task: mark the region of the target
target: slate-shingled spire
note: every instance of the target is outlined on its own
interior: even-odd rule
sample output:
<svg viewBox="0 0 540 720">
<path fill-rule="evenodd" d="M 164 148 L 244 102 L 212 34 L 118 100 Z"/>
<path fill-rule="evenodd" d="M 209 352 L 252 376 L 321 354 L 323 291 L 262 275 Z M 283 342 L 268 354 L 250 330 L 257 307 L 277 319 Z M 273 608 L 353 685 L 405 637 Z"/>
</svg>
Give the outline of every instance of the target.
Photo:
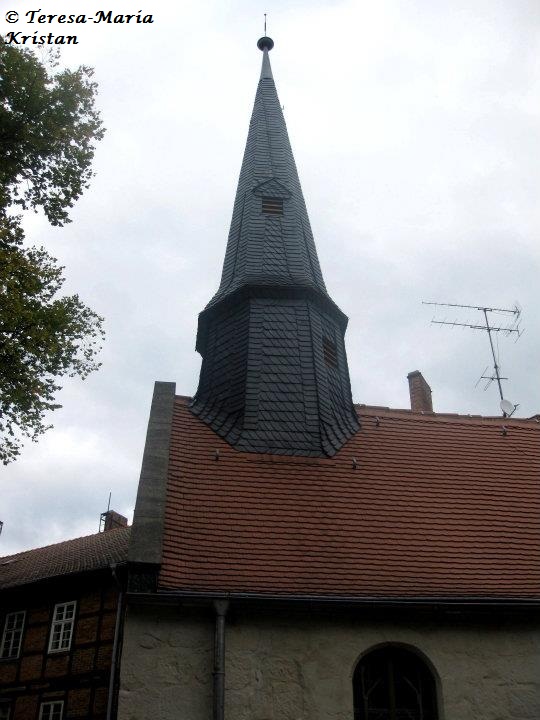
<svg viewBox="0 0 540 720">
<path fill-rule="evenodd" d="M 263 53 L 263 62 L 240 175 L 220 286 L 216 294 L 199 317 L 197 348 L 203 358 L 199 386 L 191 410 L 236 448 L 247 451 L 320 456 L 332 456 L 359 427 L 352 401 L 344 340 L 347 318 L 328 296 L 322 275 L 283 115 L 272 75 L 268 53 L 274 42 L 265 36 L 257 42 Z"/>
</svg>

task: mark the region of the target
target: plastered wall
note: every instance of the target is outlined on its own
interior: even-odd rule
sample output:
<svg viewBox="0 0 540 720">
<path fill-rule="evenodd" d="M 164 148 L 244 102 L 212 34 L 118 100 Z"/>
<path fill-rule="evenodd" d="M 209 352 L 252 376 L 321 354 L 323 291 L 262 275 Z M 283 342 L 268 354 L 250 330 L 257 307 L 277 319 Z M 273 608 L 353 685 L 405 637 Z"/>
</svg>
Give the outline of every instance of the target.
<svg viewBox="0 0 540 720">
<path fill-rule="evenodd" d="M 540 629 L 529 621 L 507 620 L 470 622 L 459 618 L 402 620 L 363 620 L 360 612 L 351 618 L 280 615 L 276 617 L 234 614 L 227 626 L 226 646 L 226 720 L 353 720 L 352 677 L 355 664 L 363 653 L 379 643 L 395 642 L 413 646 L 427 658 L 438 675 L 440 720 L 540 720 Z M 210 614 L 203 616 L 169 608 L 131 607 L 126 622 L 122 662 L 119 720 L 211 720 L 212 714 L 213 621 Z"/>
</svg>

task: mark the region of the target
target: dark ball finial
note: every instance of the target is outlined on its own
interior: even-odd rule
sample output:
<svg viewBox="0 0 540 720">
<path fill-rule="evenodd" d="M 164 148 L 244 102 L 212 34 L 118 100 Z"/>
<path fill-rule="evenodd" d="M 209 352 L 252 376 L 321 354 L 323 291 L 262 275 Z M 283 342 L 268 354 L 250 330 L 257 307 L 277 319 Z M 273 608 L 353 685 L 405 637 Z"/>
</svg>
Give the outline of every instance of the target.
<svg viewBox="0 0 540 720">
<path fill-rule="evenodd" d="M 274 42 L 270 37 L 264 36 L 259 39 L 257 43 L 257 47 L 262 51 L 266 48 L 269 52 L 274 46 Z"/>
</svg>

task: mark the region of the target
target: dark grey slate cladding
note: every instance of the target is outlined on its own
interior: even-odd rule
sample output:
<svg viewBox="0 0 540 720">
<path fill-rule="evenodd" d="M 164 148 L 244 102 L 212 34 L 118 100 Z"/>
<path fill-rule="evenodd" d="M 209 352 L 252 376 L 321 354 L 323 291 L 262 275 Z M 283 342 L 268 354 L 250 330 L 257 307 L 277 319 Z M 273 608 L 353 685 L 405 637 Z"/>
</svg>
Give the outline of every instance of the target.
<svg viewBox="0 0 540 720">
<path fill-rule="evenodd" d="M 199 388 L 191 410 L 236 448 L 247 451 L 320 456 L 334 454 L 359 427 L 352 401 L 342 329 L 333 317 L 316 300 L 305 297 L 288 297 L 285 291 L 266 296 L 246 297 L 226 310 L 215 308 L 208 323 Z M 338 362 L 337 368 L 326 366 L 322 348 L 323 335 L 336 342 Z"/>
<path fill-rule="evenodd" d="M 227 308 L 222 308 L 212 318 L 208 324 L 206 348 L 201 369 L 199 387 L 192 409 L 204 422 L 211 425 L 216 432 L 225 437 L 233 444 L 237 441 L 243 424 L 249 333 L 249 307 L 246 302 Z"/>
<path fill-rule="evenodd" d="M 268 51 L 264 50 L 263 67 L 256 95 L 237 191 L 220 286 L 209 307 L 243 286 L 254 284 L 305 285 L 326 292 L 301 188 L 281 107 L 278 98 L 268 59 Z M 283 254 L 280 264 L 269 266 L 266 261 L 269 252 L 273 252 L 276 238 L 266 233 L 265 219 L 261 213 L 261 197 L 265 195 L 284 198 L 284 212 L 280 229 Z"/>
<path fill-rule="evenodd" d="M 203 358 L 198 390 L 191 407 L 193 412 L 236 448 L 252 452 L 317 456 L 332 456 L 359 427 L 352 400 L 344 340 L 347 319 L 327 294 L 285 125 L 265 48 L 262 69 L 242 165 L 220 287 L 212 300 L 199 317 L 197 348 Z M 283 199 L 283 214 L 265 214 L 262 210 L 262 197 Z M 335 344 L 337 367 L 326 364 L 323 351 L 323 337 Z"/>
</svg>

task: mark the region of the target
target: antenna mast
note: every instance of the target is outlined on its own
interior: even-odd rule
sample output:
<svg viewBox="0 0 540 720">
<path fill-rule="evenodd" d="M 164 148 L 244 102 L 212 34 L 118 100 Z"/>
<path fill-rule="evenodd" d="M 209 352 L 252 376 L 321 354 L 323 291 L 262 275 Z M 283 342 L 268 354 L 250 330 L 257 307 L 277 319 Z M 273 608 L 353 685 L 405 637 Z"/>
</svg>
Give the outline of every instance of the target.
<svg viewBox="0 0 540 720">
<path fill-rule="evenodd" d="M 107 511 L 101 513 L 100 515 L 100 519 L 98 532 L 102 532 L 105 528 L 106 519 L 108 514 L 110 510 L 110 505 L 111 501 L 112 491 L 110 491 L 109 494 L 108 502 Z"/>
<path fill-rule="evenodd" d="M 500 406 L 504 417 L 511 416 L 518 406 L 508 401 L 504 397 L 501 381 L 509 379 L 501 376 L 493 341 L 493 333 L 503 332 L 507 335 L 516 334 L 516 342 L 523 332 L 519 327 L 521 311 L 517 304 L 514 308 L 498 308 L 451 303 L 429 302 L 423 300 L 421 304 L 442 307 L 451 307 L 463 309 L 473 309 L 483 313 L 484 324 L 442 320 L 433 318 L 432 324 L 466 327 L 470 329 L 487 331 L 493 360 L 494 374 L 489 376 L 482 374 L 480 378 L 488 380 L 485 389 L 496 379 L 500 397 Z M 509 314 L 515 316 L 510 326 L 495 326 L 490 324 L 488 313 L 496 313 Z"/>
</svg>

